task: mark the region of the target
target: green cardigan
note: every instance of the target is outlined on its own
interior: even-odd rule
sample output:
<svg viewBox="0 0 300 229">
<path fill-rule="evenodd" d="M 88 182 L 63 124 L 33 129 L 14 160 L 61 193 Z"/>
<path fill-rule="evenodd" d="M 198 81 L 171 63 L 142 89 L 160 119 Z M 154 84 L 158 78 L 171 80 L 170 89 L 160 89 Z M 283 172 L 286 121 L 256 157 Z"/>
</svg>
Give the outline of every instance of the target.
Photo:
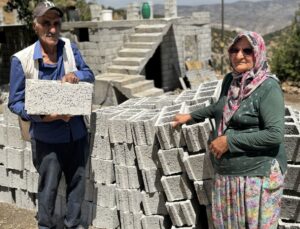
<svg viewBox="0 0 300 229">
<path fill-rule="evenodd" d="M 210 154 L 214 168 L 217 173 L 222 175 L 243 176 L 269 176 L 270 172 L 271 163 L 275 158 L 279 163 L 283 174 L 287 168 L 287 161 L 283 142 L 284 136 L 284 101 L 282 91 L 277 81 L 273 78 L 269 78 L 262 83 L 252 94 L 241 102 L 240 106 L 231 119 L 227 128 L 223 133 L 227 138 L 229 148 L 228 152 L 224 153 L 220 159 L 216 159 L 212 154 Z M 202 121 L 206 118 L 214 118 L 216 123 L 216 128 L 213 132 L 213 138 L 217 138 L 217 130 L 220 124 L 228 90 L 232 80 L 232 74 L 227 74 L 223 81 L 221 94 L 219 100 L 215 103 L 207 107 L 198 110 L 191 113 L 194 122 L 198 122 Z"/>
</svg>

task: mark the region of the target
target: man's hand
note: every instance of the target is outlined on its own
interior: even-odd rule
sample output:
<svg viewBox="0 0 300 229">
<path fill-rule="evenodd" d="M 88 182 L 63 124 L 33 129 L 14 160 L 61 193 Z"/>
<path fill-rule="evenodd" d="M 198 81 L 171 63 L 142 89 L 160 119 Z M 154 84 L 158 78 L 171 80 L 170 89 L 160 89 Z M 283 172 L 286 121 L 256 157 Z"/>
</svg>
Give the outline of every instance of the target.
<svg viewBox="0 0 300 229">
<path fill-rule="evenodd" d="M 63 76 L 62 80 L 63 84 L 64 82 L 68 82 L 74 84 L 78 83 L 79 82 L 79 78 L 72 72 L 70 73 L 69 73 Z"/>
<path fill-rule="evenodd" d="M 191 116 L 190 114 L 176 114 L 176 115 L 172 122 L 172 126 L 175 128 L 179 125 L 184 124 L 193 118 Z"/>
<path fill-rule="evenodd" d="M 213 140 L 209 146 L 209 148 L 212 154 L 214 154 L 217 159 L 220 159 L 223 154 L 228 151 L 227 136 L 221 136 L 219 137 L 218 137 L 214 140 Z"/>
<path fill-rule="evenodd" d="M 71 118 L 71 116 L 69 115 L 64 115 L 52 114 L 50 115 L 45 115 L 42 119 L 43 122 L 51 122 L 57 120 L 62 120 L 66 122 L 68 122 Z"/>
</svg>

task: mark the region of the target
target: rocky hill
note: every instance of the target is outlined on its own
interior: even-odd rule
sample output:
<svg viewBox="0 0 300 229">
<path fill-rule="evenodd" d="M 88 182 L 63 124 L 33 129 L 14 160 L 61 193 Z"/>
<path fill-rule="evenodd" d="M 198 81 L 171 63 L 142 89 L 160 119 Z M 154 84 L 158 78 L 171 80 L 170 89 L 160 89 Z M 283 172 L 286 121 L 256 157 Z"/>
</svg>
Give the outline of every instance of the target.
<svg viewBox="0 0 300 229">
<path fill-rule="evenodd" d="M 242 0 L 237 2 L 228 4 L 224 4 L 224 23 L 233 27 L 238 27 L 243 29 L 256 31 L 262 34 L 267 34 L 282 29 L 291 24 L 295 14 L 295 10 L 299 9 L 300 0 L 279 0 L 259 1 L 255 2 Z M 187 6 L 178 6 L 178 16 L 190 16 L 193 12 L 198 11 L 209 11 L 211 14 L 211 22 L 214 24 L 221 24 L 221 4 L 213 4 L 211 5 Z M 164 5 L 155 5 L 154 12 L 157 15 L 164 15 Z"/>
</svg>

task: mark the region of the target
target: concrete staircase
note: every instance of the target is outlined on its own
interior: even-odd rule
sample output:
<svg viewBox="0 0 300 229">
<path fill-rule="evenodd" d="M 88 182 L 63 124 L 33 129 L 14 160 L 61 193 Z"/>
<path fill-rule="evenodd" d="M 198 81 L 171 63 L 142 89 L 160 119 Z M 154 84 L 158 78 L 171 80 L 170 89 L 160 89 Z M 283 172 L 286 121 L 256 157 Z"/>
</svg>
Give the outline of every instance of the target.
<svg viewBox="0 0 300 229">
<path fill-rule="evenodd" d="M 113 60 L 112 65 L 108 67 L 107 73 L 96 76 L 96 83 L 95 90 L 99 90 L 103 89 L 103 86 L 97 87 L 97 84 L 110 85 L 117 89 L 128 98 L 138 97 L 155 96 L 163 94 L 163 89 L 155 88 L 153 80 L 146 80 L 144 76 L 140 74 L 150 58 L 151 58 L 162 41 L 163 37 L 168 31 L 171 24 L 167 24 L 140 25 L 135 28 L 135 33 L 130 36 L 128 42 L 124 44 L 124 46 L 118 53 L 118 57 Z"/>
</svg>

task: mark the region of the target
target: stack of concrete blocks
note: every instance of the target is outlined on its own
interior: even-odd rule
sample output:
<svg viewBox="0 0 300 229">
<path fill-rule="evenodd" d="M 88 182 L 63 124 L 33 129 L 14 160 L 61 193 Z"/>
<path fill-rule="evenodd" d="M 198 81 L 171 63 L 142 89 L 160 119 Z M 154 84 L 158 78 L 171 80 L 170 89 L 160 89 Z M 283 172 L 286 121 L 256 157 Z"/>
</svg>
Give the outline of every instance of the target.
<svg viewBox="0 0 300 229">
<path fill-rule="evenodd" d="M 127 20 L 139 20 L 141 18 L 140 13 L 140 7 L 139 3 L 130 3 L 129 5 L 128 3 L 127 10 Z"/>
<path fill-rule="evenodd" d="M 300 201 L 300 149 L 300 131 L 299 120 L 297 116 L 297 111 L 295 111 L 289 106 L 285 106 L 285 133 L 284 137 L 286 153 L 287 153 L 288 167 L 287 172 L 285 178 L 284 191 L 282 200 L 281 219 L 279 224 L 279 228 L 300 228 L 300 215 L 299 211 Z"/>
<path fill-rule="evenodd" d="M 111 229 L 116 228 L 120 225 L 117 208 L 116 189 L 115 165 L 113 159 L 112 147 L 110 143 L 109 134 L 109 129 L 108 120 L 121 113 L 124 109 L 112 107 L 113 108 L 98 109 L 92 112 L 91 119 L 91 154 L 90 160 L 91 164 L 91 173 L 90 180 L 93 184 L 93 186 L 86 186 L 91 188 L 86 190 L 86 197 L 88 197 L 87 192 L 89 191 L 93 193 L 93 200 L 91 201 L 85 198 L 86 202 L 85 207 L 91 212 L 89 206 L 92 205 L 92 210 L 93 214 L 90 214 L 92 221 L 87 221 L 88 223 L 101 228 L 107 228 Z"/>
<path fill-rule="evenodd" d="M 120 215 L 121 229 L 140 228 L 140 224 L 143 213 L 141 208 L 142 194 L 141 196 L 142 182 L 141 174 L 138 169 L 132 130 L 130 123 L 131 120 L 135 120 L 143 111 L 143 109 L 127 109 L 108 120 L 109 132 L 109 138 L 112 145 L 114 166 L 115 164 L 116 184 L 117 208 Z"/>
<path fill-rule="evenodd" d="M 35 210 L 37 205 L 36 200 L 36 196 L 38 180 L 38 176 L 32 163 L 32 155 L 30 145 L 22 139 L 21 132 L 19 126 L 18 116 L 10 112 L 6 104 L 3 104 L 3 115 L 0 120 L 0 178 L 1 176 L 0 185 L 0 201 L 16 205 L 17 207 Z"/>
<path fill-rule="evenodd" d="M 141 193 L 143 211 L 144 209 L 144 214 L 141 219 L 141 225 L 143 229 L 152 228 L 162 229 L 169 228 L 170 223 L 167 217 L 168 213 L 165 206 L 165 197 L 160 180 L 162 175 L 161 166 L 158 160 L 158 155 L 159 145 L 156 137 L 154 125 L 159 115 L 159 110 L 155 109 L 150 110 L 146 110 L 133 120 L 131 121 L 131 125 L 135 147 L 138 165 L 138 167 L 142 174 L 143 185 L 143 189 Z M 146 106 L 150 105 L 148 100 L 144 100 Z M 152 100 L 154 103 L 160 101 L 158 97 L 157 100 Z M 159 106 L 161 105 L 157 104 L 155 105 Z M 141 105 L 141 101 L 139 105 Z"/>
<path fill-rule="evenodd" d="M 163 1 L 165 2 L 165 18 L 176 18 L 177 16 L 177 0 L 167 0 Z"/>
<path fill-rule="evenodd" d="M 158 153 L 160 163 L 162 166 L 163 174 L 161 181 L 162 186 L 167 198 L 166 206 L 172 221 L 173 226 L 179 227 L 188 226 L 195 226 L 197 223 L 197 216 L 198 211 L 197 204 L 194 203 L 193 198 L 196 197 L 192 188 L 192 184 L 188 178 L 182 162 L 183 152 L 182 147 L 186 145 L 184 140 L 182 131 L 180 126 L 174 128 L 172 125 L 174 117 L 178 113 L 184 113 L 185 103 L 169 106 L 167 106 L 162 109 L 158 118 L 155 124 L 156 132 L 160 145 L 161 149 Z"/>
<path fill-rule="evenodd" d="M 100 56 L 101 54 L 101 52 L 99 50 L 98 44 L 94 42 L 84 41 L 81 42 L 77 42 L 79 50 L 84 57 L 84 59 L 94 74 L 96 75 L 100 73 L 101 73 L 101 68 L 98 66 L 105 64 L 105 60 Z"/>
</svg>

